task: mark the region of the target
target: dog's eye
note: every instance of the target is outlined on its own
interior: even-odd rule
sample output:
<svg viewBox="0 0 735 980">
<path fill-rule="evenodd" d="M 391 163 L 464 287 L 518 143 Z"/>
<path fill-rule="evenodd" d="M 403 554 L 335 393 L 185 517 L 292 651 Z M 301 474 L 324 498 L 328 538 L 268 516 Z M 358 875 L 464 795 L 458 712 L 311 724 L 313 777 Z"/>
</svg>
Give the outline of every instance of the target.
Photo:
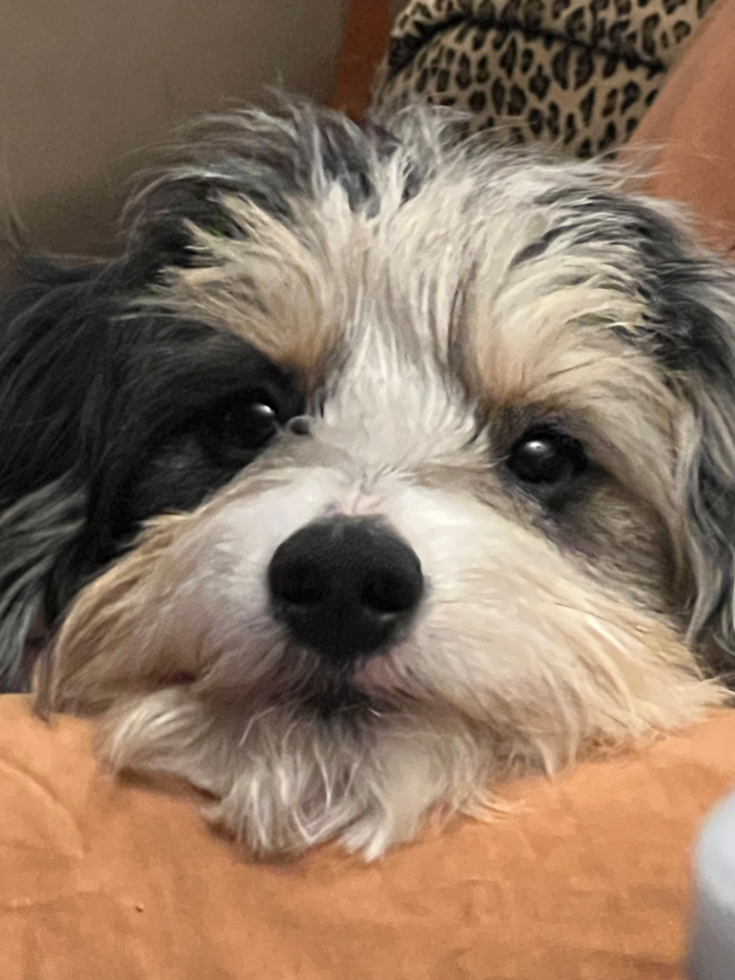
<svg viewBox="0 0 735 980">
<path fill-rule="evenodd" d="M 209 449 L 218 456 L 251 455 L 264 447 L 276 434 L 279 428 L 278 410 L 261 393 L 231 399 L 210 408 L 203 418 L 203 435 Z"/>
<path fill-rule="evenodd" d="M 579 475 L 587 468 L 587 458 L 582 444 L 576 439 L 547 426 L 540 426 L 528 430 L 514 446 L 507 459 L 507 466 L 518 480 L 531 484 L 553 485 Z"/>
</svg>

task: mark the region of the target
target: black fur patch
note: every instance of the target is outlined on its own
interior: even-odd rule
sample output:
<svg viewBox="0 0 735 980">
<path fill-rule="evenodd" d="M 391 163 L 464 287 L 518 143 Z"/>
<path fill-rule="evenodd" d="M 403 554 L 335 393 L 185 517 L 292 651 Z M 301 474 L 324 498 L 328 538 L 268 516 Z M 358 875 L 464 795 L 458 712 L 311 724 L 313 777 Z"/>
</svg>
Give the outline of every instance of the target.
<svg viewBox="0 0 735 980">
<path fill-rule="evenodd" d="M 638 290 L 650 311 L 627 339 L 639 344 L 669 371 L 696 371 L 710 382 L 730 383 L 735 371 L 729 338 L 732 327 L 721 320 L 712 304 L 712 292 L 724 274 L 716 263 L 692 254 L 678 228 L 663 216 L 639 202 L 602 193 L 587 195 L 566 192 L 555 196 L 555 201 L 567 203 L 572 243 L 582 244 L 596 240 L 633 249 L 638 257 Z"/>
<path fill-rule="evenodd" d="M 46 617 L 46 601 L 45 584 L 58 554 L 75 540 L 83 528 L 86 508 L 86 495 L 69 481 L 63 478 L 51 482 L 34 492 L 28 494 L 0 515 L 0 691 L 24 689 L 27 681 L 26 662 L 28 651 L 26 640 L 35 628 L 41 629 Z"/>
<path fill-rule="evenodd" d="M 234 335 L 157 311 L 130 313 L 132 287 L 155 275 L 162 261 L 158 254 L 145 273 L 141 254 L 110 265 L 68 271 L 46 262 L 30 265 L 0 308 L 0 497 L 0 689 L 19 686 L 18 629 L 44 610 L 46 622 L 52 624 L 82 584 L 131 542 L 144 519 L 170 510 L 189 510 L 227 482 L 256 455 L 259 447 L 238 446 L 228 455 L 213 451 L 212 420 L 234 399 L 271 404 L 281 424 L 304 409 L 295 380 Z"/>
</svg>

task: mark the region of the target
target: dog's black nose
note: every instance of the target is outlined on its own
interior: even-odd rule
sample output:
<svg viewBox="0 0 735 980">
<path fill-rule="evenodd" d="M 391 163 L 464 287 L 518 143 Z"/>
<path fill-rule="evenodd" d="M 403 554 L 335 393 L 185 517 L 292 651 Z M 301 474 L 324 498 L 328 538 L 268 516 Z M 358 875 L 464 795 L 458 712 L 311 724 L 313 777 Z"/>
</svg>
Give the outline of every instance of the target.
<svg viewBox="0 0 735 980">
<path fill-rule="evenodd" d="M 275 618 L 284 625 L 295 642 L 318 653 L 335 665 L 346 664 L 360 656 L 375 652 L 389 643 L 409 620 L 419 604 L 424 586 L 420 561 L 410 547 L 384 527 L 371 519 L 340 518 L 317 521 L 302 528 L 281 544 L 273 556 L 268 573 L 270 591 Z"/>
</svg>

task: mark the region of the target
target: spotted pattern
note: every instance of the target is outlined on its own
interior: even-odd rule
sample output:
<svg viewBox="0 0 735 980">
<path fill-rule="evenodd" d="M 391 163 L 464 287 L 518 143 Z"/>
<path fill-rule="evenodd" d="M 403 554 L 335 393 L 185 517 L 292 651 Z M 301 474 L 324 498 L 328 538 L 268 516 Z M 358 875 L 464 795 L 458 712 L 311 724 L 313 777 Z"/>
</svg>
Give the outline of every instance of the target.
<svg viewBox="0 0 735 980">
<path fill-rule="evenodd" d="M 627 140 L 658 93 L 666 74 L 679 58 L 698 20 L 705 15 L 715 0 L 506 0 L 412 0 L 397 21 L 377 86 L 377 102 L 392 107 L 416 96 L 471 113 L 471 129 L 494 128 L 504 133 L 509 140 L 522 143 L 538 140 L 556 145 L 563 153 L 583 158 L 614 150 Z"/>
</svg>

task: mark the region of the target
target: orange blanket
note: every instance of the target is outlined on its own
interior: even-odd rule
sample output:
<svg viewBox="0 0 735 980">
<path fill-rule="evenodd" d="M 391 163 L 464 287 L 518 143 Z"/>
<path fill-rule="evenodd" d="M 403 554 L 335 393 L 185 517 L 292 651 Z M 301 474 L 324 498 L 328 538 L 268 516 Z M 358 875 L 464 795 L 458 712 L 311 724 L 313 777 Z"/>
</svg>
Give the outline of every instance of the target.
<svg viewBox="0 0 735 980">
<path fill-rule="evenodd" d="M 329 848 L 288 863 L 258 864 L 206 829 L 188 793 L 177 798 L 142 786 L 114 784 L 99 773 L 88 750 L 89 724 L 64 718 L 52 729 L 32 717 L 25 698 L 5 696 L 0 701 L 0 974 L 3 980 L 459 980 L 670 980 L 680 977 L 687 933 L 690 843 L 695 827 L 708 807 L 735 782 L 735 714 L 724 715 L 687 734 L 669 738 L 637 756 L 583 766 L 561 781 L 528 780 L 514 786 L 507 796 L 522 803 L 519 811 L 487 824 L 461 822 L 442 835 L 399 851 L 370 867 Z"/>
</svg>

